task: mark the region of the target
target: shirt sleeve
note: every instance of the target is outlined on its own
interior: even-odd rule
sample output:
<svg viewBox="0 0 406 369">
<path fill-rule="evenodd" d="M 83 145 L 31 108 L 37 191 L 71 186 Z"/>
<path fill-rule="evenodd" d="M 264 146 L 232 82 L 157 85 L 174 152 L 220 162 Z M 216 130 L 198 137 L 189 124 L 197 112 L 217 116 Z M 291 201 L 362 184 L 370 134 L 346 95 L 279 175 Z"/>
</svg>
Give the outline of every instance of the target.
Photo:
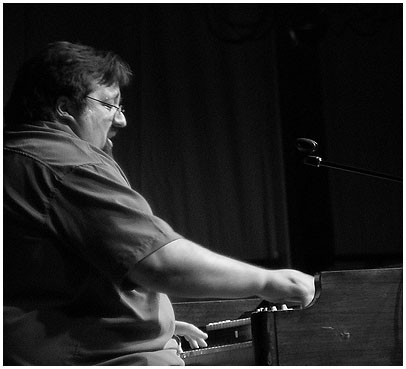
<svg viewBox="0 0 406 369">
<path fill-rule="evenodd" d="M 77 167 L 59 180 L 49 204 L 48 219 L 51 230 L 62 243 L 67 247 L 78 253 L 89 262 L 116 281 L 121 282 L 134 265 L 163 246 L 182 237 L 177 233 L 163 220 L 153 215 L 149 205 L 144 198 L 130 187 L 118 171 L 112 171 L 106 164 L 98 165 L 90 164 Z"/>
</svg>

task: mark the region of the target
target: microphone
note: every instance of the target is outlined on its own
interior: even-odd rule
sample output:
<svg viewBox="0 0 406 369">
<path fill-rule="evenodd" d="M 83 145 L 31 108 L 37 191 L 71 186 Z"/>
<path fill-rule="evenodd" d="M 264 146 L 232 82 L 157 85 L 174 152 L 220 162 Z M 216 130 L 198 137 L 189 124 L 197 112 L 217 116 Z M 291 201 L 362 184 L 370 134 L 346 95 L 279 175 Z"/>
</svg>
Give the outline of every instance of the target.
<svg viewBox="0 0 406 369">
<path fill-rule="evenodd" d="M 320 166 L 336 169 L 354 173 L 378 178 L 393 181 L 402 183 L 402 178 L 400 178 L 381 173 L 376 172 L 335 163 L 331 162 L 324 161 L 321 157 L 317 156 L 309 155 L 314 153 L 317 149 L 318 145 L 316 141 L 306 138 L 297 138 L 296 142 L 296 146 L 299 151 L 307 156 L 303 160 L 304 164 L 318 167 L 322 167 Z"/>
</svg>

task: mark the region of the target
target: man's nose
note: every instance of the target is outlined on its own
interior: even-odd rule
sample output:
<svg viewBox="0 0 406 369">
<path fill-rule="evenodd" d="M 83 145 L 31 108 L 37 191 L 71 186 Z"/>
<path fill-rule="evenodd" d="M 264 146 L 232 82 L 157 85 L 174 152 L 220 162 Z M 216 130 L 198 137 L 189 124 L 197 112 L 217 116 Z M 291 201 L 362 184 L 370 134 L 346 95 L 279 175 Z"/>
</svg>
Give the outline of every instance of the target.
<svg viewBox="0 0 406 369">
<path fill-rule="evenodd" d="M 126 127 L 127 124 L 126 119 L 124 115 L 125 114 L 118 110 L 113 119 L 113 125 L 118 128 L 122 128 Z"/>
</svg>

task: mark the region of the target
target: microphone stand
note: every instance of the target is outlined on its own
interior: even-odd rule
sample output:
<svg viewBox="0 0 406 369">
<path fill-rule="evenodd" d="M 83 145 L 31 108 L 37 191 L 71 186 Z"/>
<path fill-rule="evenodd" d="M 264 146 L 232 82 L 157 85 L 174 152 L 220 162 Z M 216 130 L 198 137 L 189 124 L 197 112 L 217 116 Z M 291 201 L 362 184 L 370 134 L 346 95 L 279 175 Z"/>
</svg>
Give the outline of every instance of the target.
<svg viewBox="0 0 406 369">
<path fill-rule="evenodd" d="M 304 158 L 304 164 L 319 167 L 325 167 L 332 168 L 345 171 L 374 177 L 402 183 L 402 178 L 391 176 L 384 174 L 366 170 L 338 164 L 332 162 L 324 161 L 321 157 L 315 156 L 308 156 Z"/>
</svg>

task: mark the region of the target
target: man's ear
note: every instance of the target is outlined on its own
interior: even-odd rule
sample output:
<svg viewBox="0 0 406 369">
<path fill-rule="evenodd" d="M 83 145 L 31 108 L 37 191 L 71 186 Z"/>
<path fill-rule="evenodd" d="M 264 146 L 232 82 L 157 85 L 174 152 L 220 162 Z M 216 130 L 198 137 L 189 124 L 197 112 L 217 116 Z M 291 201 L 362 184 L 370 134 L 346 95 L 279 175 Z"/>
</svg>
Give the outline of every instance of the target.
<svg viewBox="0 0 406 369">
<path fill-rule="evenodd" d="M 70 99 L 65 96 L 61 96 L 57 98 L 56 107 L 56 116 L 58 120 L 62 123 L 68 124 L 68 125 L 77 123 L 76 122 L 76 117 L 77 115 L 76 110 L 73 105 Z"/>
</svg>

